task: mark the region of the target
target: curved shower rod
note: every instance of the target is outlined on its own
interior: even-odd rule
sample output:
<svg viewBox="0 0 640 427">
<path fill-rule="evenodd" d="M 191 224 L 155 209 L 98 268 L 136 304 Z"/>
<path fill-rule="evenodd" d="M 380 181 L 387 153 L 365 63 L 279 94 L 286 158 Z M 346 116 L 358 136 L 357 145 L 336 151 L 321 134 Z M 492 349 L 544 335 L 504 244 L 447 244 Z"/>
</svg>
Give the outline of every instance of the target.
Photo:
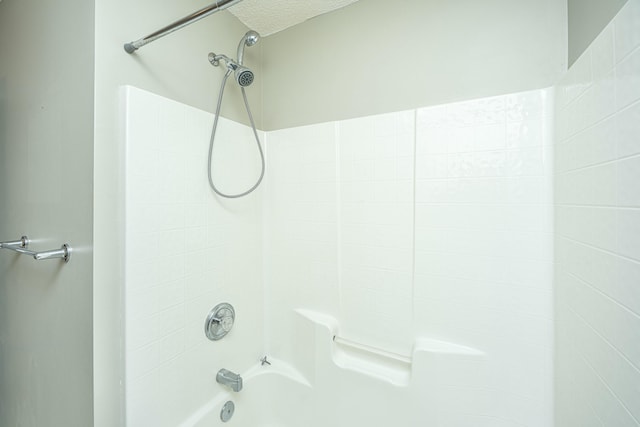
<svg viewBox="0 0 640 427">
<path fill-rule="evenodd" d="M 124 44 L 124 50 L 130 54 L 134 52 L 139 48 L 160 38 L 193 23 L 214 13 L 223 10 L 236 4 L 243 0 L 218 0 L 213 3 L 162 28 L 140 39 Z"/>
</svg>

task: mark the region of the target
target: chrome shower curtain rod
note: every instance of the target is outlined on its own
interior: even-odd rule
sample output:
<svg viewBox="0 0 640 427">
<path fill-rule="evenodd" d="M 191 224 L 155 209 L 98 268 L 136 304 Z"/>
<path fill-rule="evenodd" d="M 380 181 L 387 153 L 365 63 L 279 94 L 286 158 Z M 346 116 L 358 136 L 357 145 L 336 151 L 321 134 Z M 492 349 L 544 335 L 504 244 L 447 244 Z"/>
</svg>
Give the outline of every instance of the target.
<svg viewBox="0 0 640 427">
<path fill-rule="evenodd" d="M 149 43 L 195 22 L 212 14 L 232 6 L 242 1 L 243 0 L 218 0 L 211 4 L 164 27 L 140 39 L 124 44 L 124 50 L 130 54 L 134 52 L 139 48 Z"/>
</svg>

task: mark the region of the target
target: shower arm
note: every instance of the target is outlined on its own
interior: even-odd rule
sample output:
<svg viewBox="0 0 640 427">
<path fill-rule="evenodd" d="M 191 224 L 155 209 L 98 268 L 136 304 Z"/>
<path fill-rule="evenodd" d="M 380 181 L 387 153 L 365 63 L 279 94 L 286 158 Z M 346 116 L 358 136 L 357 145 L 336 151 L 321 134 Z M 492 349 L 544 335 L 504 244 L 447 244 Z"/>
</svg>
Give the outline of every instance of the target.
<svg viewBox="0 0 640 427">
<path fill-rule="evenodd" d="M 125 44 L 124 49 L 127 53 L 131 54 L 141 47 L 158 39 L 193 23 L 212 14 L 232 6 L 242 1 L 243 0 L 218 0 L 211 4 L 164 27 L 142 38 Z"/>
</svg>

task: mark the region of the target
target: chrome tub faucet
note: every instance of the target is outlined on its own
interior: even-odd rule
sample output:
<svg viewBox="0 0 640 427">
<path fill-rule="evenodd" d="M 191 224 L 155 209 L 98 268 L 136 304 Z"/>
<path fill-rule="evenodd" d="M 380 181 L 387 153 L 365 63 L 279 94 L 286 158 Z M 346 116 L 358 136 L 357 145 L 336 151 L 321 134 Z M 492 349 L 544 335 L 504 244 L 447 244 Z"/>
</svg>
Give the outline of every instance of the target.
<svg viewBox="0 0 640 427">
<path fill-rule="evenodd" d="M 242 390 L 243 384 L 242 379 L 240 375 L 226 369 L 220 369 L 216 376 L 216 381 L 221 384 L 225 385 L 231 388 L 234 392 L 238 392 Z"/>
</svg>

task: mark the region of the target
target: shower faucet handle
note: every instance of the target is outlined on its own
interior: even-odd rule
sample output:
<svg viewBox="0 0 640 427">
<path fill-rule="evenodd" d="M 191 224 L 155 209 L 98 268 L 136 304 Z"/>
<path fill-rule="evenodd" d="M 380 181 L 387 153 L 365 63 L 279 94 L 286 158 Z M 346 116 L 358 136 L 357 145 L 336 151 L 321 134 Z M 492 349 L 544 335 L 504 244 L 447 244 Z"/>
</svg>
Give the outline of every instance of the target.
<svg viewBox="0 0 640 427">
<path fill-rule="evenodd" d="M 220 318 L 216 317 L 212 317 L 212 322 L 214 322 L 220 326 L 224 331 L 228 332 L 232 329 L 234 321 L 233 317 L 229 315 L 224 315 L 224 316 Z"/>
<path fill-rule="evenodd" d="M 224 337 L 233 327 L 235 320 L 235 311 L 232 305 L 227 303 L 220 303 L 213 308 L 209 313 L 205 321 L 205 335 L 211 340 L 215 341 Z"/>
</svg>

